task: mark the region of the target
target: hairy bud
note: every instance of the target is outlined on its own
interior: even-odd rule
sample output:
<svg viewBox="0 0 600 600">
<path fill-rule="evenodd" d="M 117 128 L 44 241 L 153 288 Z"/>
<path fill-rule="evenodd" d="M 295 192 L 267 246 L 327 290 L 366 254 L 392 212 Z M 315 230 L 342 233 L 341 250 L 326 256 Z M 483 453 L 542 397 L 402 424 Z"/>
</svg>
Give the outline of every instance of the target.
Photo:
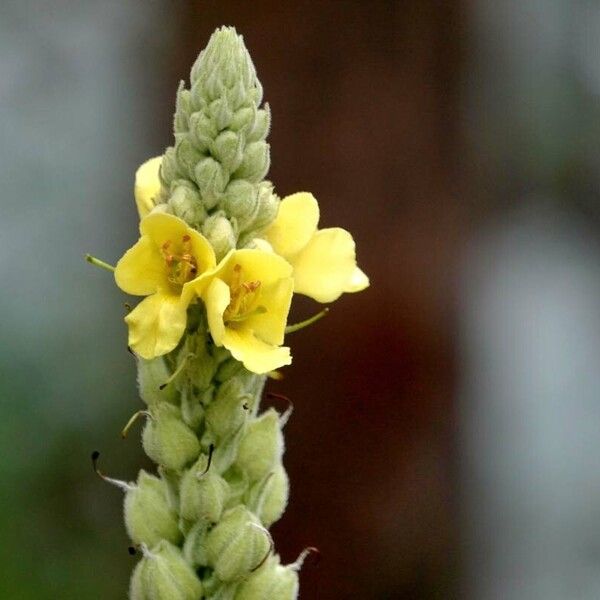
<svg viewBox="0 0 600 600">
<path fill-rule="evenodd" d="M 269 558 L 257 571 L 253 573 L 244 581 L 240 584 L 235 596 L 235 600 L 295 600 L 298 596 L 299 584 L 297 571 L 292 567 L 280 565 L 278 557 L 274 556 Z"/>
<path fill-rule="evenodd" d="M 139 393 L 143 401 L 149 406 L 157 404 L 161 402 L 174 403 L 176 400 L 176 394 L 173 386 L 168 386 L 161 390 L 160 387 L 170 376 L 170 372 L 165 362 L 164 358 L 162 356 L 149 360 L 138 357 L 138 370 L 137 377 Z"/>
<path fill-rule="evenodd" d="M 254 484 L 247 497 L 247 504 L 251 509 L 259 518 L 265 527 L 269 527 L 275 522 L 280 519 L 287 505 L 289 494 L 289 482 L 287 474 L 282 464 L 279 464 L 274 471 L 266 476 L 265 480 Z"/>
</svg>

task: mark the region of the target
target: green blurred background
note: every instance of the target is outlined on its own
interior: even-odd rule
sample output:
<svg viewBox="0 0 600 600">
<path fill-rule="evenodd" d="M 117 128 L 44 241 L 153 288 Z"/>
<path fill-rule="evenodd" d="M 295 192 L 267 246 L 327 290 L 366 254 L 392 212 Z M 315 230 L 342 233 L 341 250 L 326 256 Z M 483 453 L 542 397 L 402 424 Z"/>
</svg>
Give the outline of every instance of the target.
<svg viewBox="0 0 600 600">
<path fill-rule="evenodd" d="M 301 575 L 303 599 L 594 599 L 600 596 L 599 478 L 594 469 L 600 423 L 595 357 L 600 353 L 598 159 L 600 71 L 600 6 L 583 0 L 374 1 L 220 2 L 55 1 L 9 0 L 0 4 L 0 180 L 2 193 L 0 327 L 0 598 L 24 600 L 124 598 L 135 559 L 128 555 L 119 490 L 103 484 L 91 471 L 90 452 L 99 449 L 104 472 L 130 481 L 147 461 L 140 449 L 138 425 L 123 442 L 118 432 L 138 408 L 133 357 L 126 350 L 123 297 L 108 274 L 84 263 L 86 251 L 113 263 L 136 240 L 137 220 L 132 191 L 135 168 L 170 144 L 175 90 L 216 26 L 233 24 L 245 37 L 273 112 L 271 177 L 281 195 L 308 189 L 320 200 L 323 226 L 341 225 L 355 234 L 361 267 L 372 277 L 369 291 L 341 298 L 325 320 L 291 339 L 295 366 L 270 389 L 291 396 L 297 410 L 286 429 L 286 464 L 292 481 L 291 505 L 273 532 L 284 562 L 292 562 L 305 545 L 319 546 L 323 557 L 318 567 L 307 564 Z M 299 300 L 292 320 L 315 313 L 315 304 Z"/>
</svg>

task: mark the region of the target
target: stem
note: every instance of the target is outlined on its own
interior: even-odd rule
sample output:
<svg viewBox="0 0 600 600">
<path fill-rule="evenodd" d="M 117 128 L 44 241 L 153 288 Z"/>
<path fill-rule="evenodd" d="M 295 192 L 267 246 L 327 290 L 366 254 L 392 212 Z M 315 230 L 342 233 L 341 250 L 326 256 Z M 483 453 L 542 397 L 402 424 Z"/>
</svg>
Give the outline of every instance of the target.
<svg viewBox="0 0 600 600">
<path fill-rule="evenodd" d="M 97 267 L 102 268 L 109 271 L 114 272 L 115 267 L 89 254 L 85 254 L 85 259 L 88 263 Z"/>
</svg>

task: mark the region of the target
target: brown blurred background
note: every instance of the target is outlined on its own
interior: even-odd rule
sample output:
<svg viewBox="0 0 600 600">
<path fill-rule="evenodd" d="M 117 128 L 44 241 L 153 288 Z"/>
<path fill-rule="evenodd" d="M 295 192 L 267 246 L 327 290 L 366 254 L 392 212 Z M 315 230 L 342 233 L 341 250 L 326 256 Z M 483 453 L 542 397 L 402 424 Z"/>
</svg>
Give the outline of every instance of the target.
<svg viewBox="0 0 600 600">
<path fill-rule="evenodd" d="M 308 600 L 594 599 L 600 596 L 600 477 L 597 472 L 600 382 L 593 357 L 600 353 L 598 163 L 600 72 L 600 7 L 582 0 L 366 1 L 306 1 L 91 2 L 10 0 L 0 7 L 0 160 L 3 244 L 0 337 L 0 478 L 0 598 L 123 598 L 135 560 L 127 555 L 120 492 L 103 485 L 90 471 L 89 452 L 100 449 L 103 471 L 130 480 L 146 462 L 136 429 L 123 443 L 117 433 L 140 404 L 135 391 L 135 368 L 125 348 L 121 294 L 105 274 L 91 270 L 80 257 L 89 251 L 113 263 L 136 238 L 137 218 L 131 192 L 136 166 L 170 144 L 175 91 L 216 26 L 233 24 L 245 38 L 273 112 L 271 178 L 280 195 L 308 189 L 320 200 L 322 226 L 341 226 L 354 233 L 360 265 L 372 279 L 368 291 L 340 298 L 323 321 L 290 337 L 295 362 L 282 382 L 270 382 L 269 389 L 290 396 L 296 408 L 286 430 L 286 464 L 292 483 L 291 502 L 273 534 L 284 562 L 292 562 L 306 545 L 320 548 L 320 564 L 308 560 L 301 574 L 301 595 Z M 295 303 L 292 321 L 314 314 L 319 306 L 302 298 Z"/>
</svg>

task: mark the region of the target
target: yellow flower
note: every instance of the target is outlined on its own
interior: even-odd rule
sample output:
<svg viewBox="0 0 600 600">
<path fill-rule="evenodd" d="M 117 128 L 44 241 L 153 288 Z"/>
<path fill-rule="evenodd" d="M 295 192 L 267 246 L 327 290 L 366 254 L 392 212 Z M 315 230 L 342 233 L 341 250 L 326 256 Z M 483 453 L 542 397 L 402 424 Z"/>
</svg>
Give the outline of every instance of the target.
<svg viewBox="0 0 600 600">
<path fill-rule="evenodd" d="M 275 252 L 286 259 L 293 266 L 294 292 L 306 295 L 322 303 L 332 302 L 345 292 L 358 292 L 369 286 L 369 279 L 356 263 L 355 244 L 350 233 L 341 228 L 318 229 L 319 209 L 317 201 L 311 193 L 300 192 L 286 197 L 281 201 L 277 217 L 267 230 L 264 236 Z M 259 240 L 258 247 L 262 247 Z"/>
<path fill-rule="evenodd" d="M 257 373 L 265 373 L 291 363 L 290 349 L 282 346 L 293 290 L 292 267 L 282 258 L 273 253 L 255 249 L 231 250 L 213 271 L 202 276 L 192 285 L 206 305 L 209 329 L 215 344 L 227 348 L 236 360 L 241 361 L 248 370 Z"/>
<path fill-rule="evenodd" d="M 115 269 L 115 279 L 118 286 L 128 294 L 147 296 L 125 319 L 129 329 L 129 346 L 143 358 L 149 359 L 168 353 L 177 345 L 185 330 L 187 308 L 194 296 L 192 282 L 216 266 L 216 258 L 211 245 L 199 232 L 188 227 L 184 221 L 172 215 L 159 213 L 149 215 L 140 222 L 140 239 L 118 262 Z"/>
<path fill-rule="evenodd" d="M 161 184 L 159 176 L 159 171 L 162 160 L 162 155 L 148 160 L 141 165 L 137 170 L 135 176 L 134 195 L 140 219 L 148 215 L 155 205 L 155 199 L 161 191 Z"/>
</svg>

